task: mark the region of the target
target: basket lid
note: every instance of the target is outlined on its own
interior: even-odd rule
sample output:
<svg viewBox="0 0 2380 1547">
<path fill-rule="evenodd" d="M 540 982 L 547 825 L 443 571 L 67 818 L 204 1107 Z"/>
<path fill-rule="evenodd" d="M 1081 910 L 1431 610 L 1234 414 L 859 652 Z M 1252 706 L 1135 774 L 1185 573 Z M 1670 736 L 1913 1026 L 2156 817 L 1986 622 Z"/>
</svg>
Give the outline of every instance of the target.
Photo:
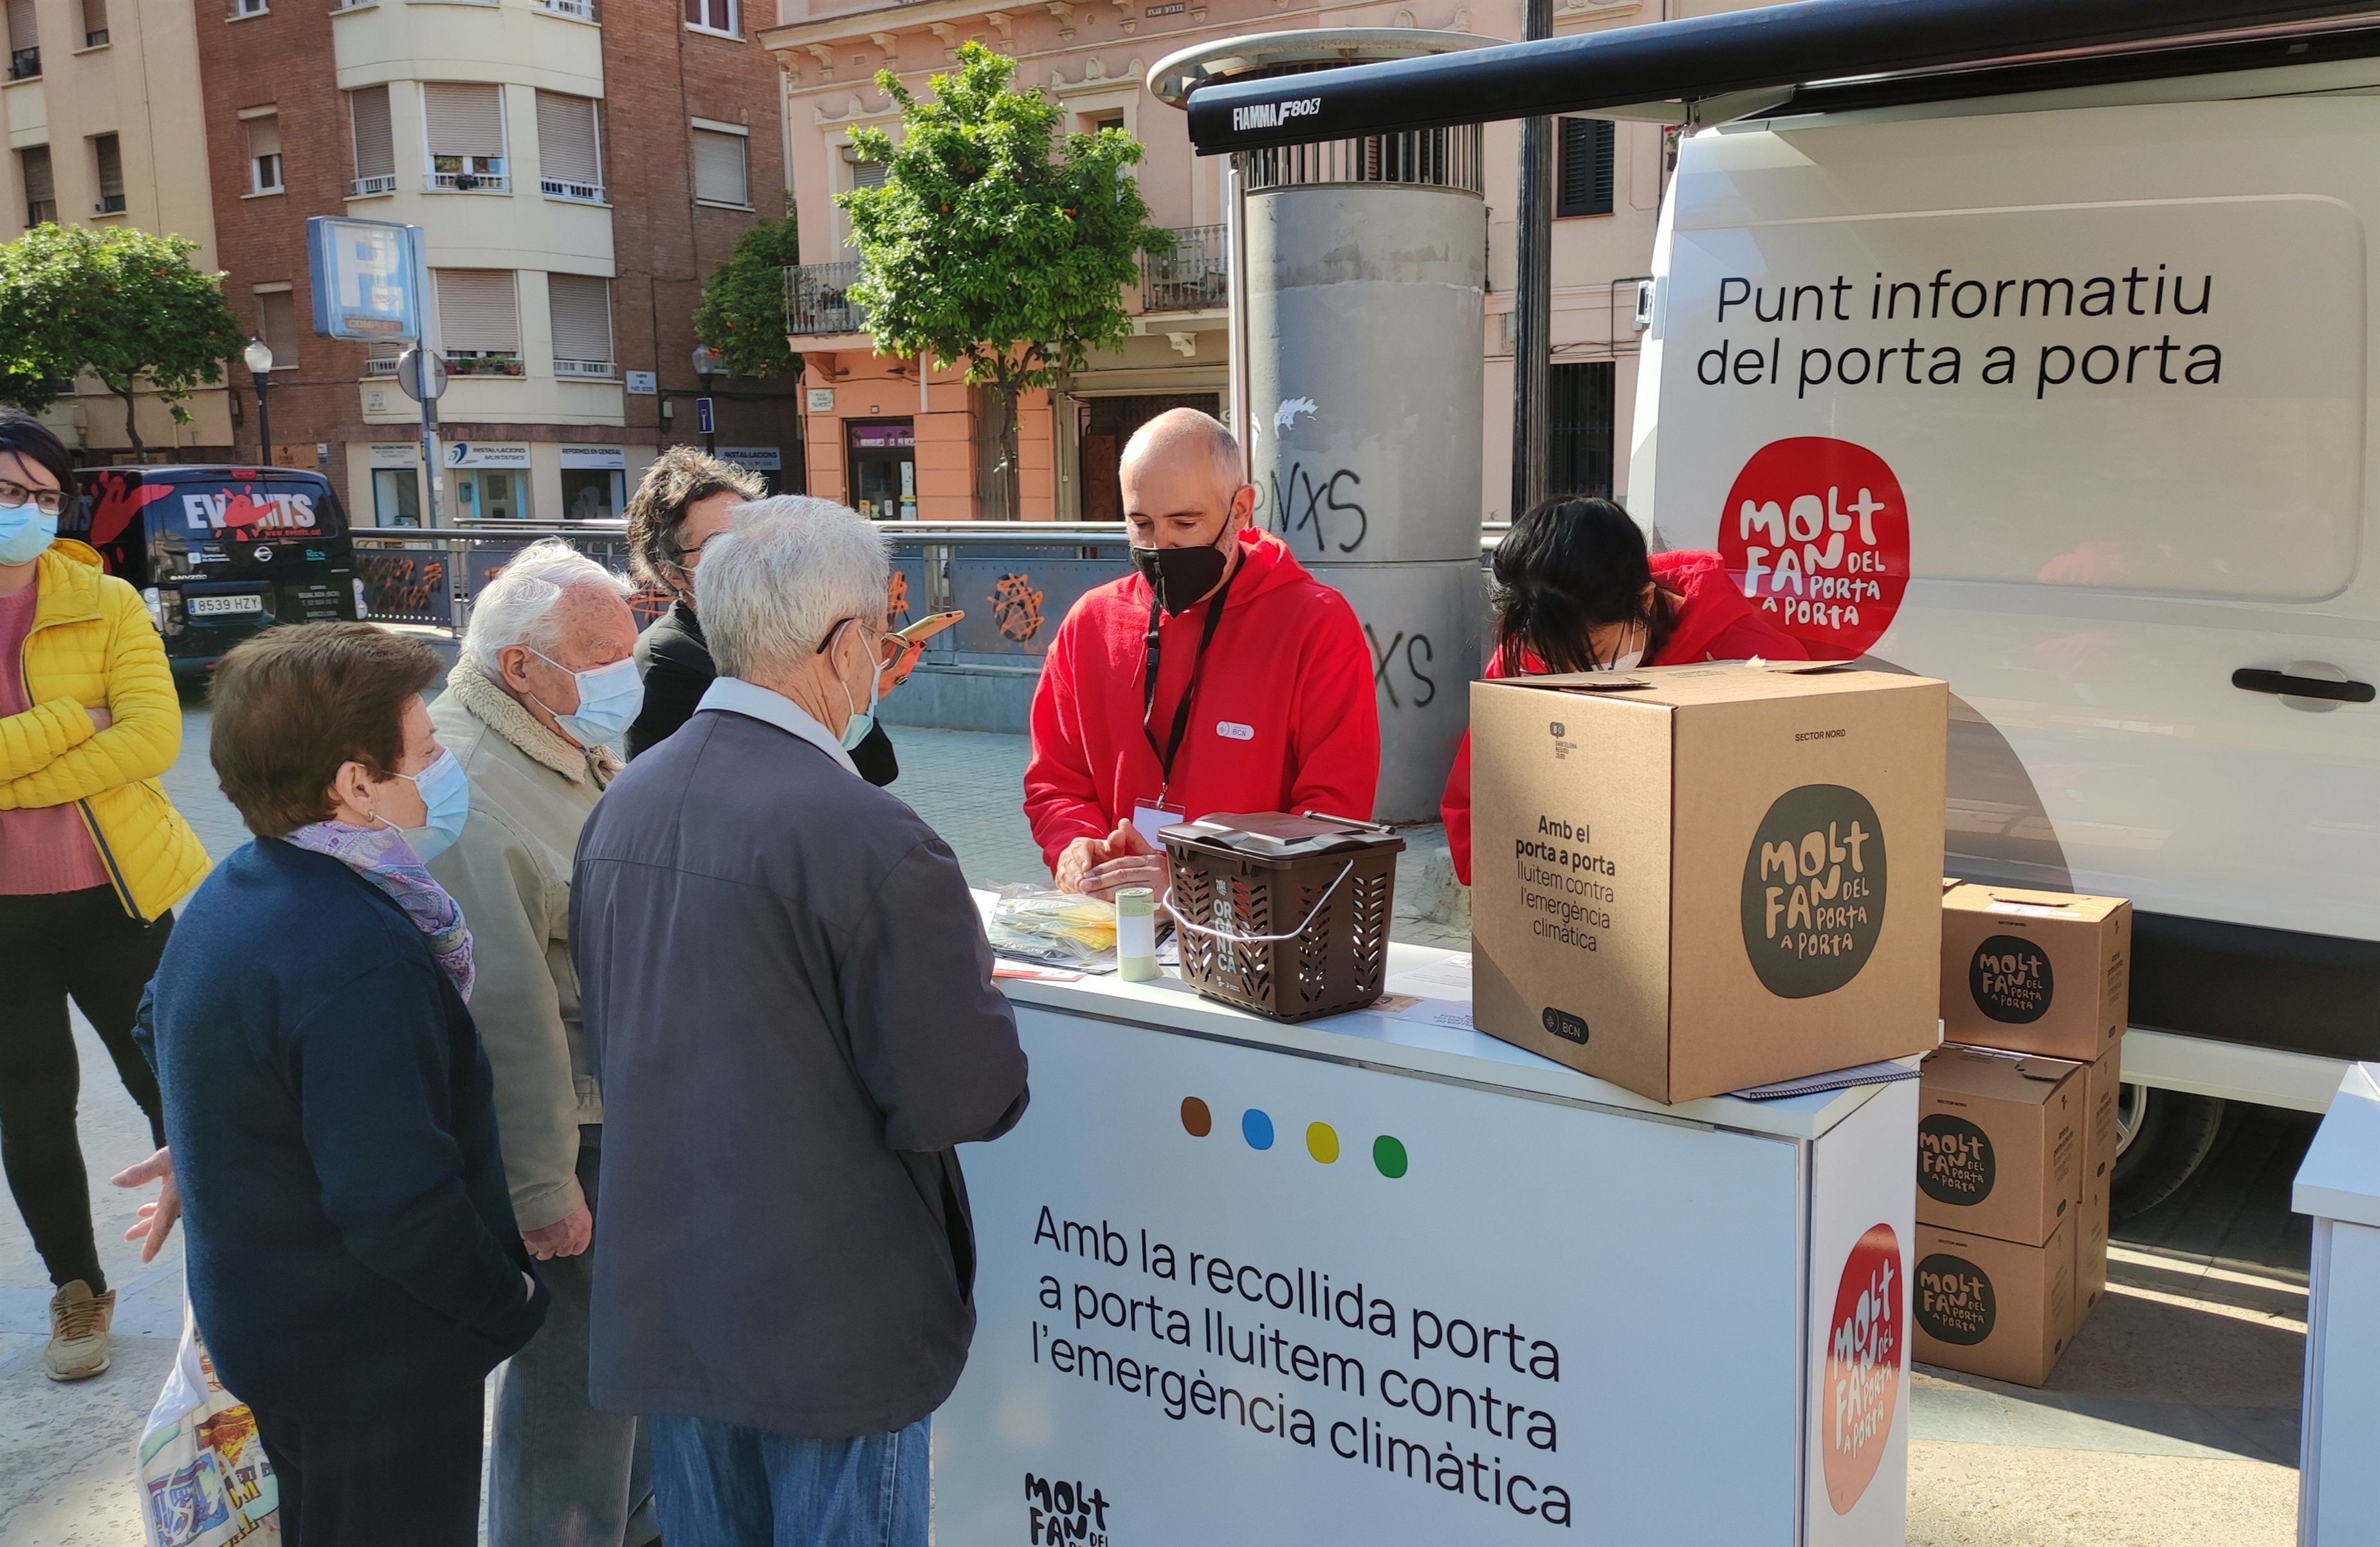
<svg viewBox="0 0 2380 1547">
<path fill-rule="evenodd" d="M 1404 840 L 1378 825 L 1316 814 L 1297 815 L 1285 812 L 1214 813 L 1195 821 L 1167 826 L 1160 831 L 1160 838 L 1221 848 L 1263 859 L 1286 859 L 1372 847 L 1403 849 Z"/>
</svg>

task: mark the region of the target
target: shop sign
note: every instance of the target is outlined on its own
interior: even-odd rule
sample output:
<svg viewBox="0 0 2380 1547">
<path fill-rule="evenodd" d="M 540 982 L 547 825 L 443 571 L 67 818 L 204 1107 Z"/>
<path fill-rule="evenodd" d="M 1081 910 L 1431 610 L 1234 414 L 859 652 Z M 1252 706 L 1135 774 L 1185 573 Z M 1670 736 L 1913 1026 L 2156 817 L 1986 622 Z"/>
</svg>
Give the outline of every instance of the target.
<svg viewBox="0 0 2380 1547">
<path fill-rule="evenodd" d="M 881 449 L 908 448 L 914 445 L 914 430 L 911 421 L 905 420 L 893 423 L 851 425 L 849 430 L 850 445 L 856 449 Z"/>
<path fill-rule="evenodd" d="M 775 446 L 721 446 L 716 453 L 721 458 L 747 470 L 761 472 L 777 472 L 783 469 L 782 449 Z"/>
<path fill-rule="evenodd" d="M 577 445 L 565 444 L 560 449 L 562 470 L 625 470 L 625 449 L 613 446 Z"/>
<path fill-rule="evenodd" d="M 419 228 L 390 223 L 314 215 L 307 221 L 310 291 L 313 298 L 313 329 L 318 335 L 345 339 L 382 342 L 419 337 L 419 323 L 415 303 L 422 262 Z"/>
<path fill-rule="evenodd" d="M 449 468 L 528 468 L 530 464 L 529 445 L 526 443 L 483 443 L 454 442 L 445 448 L 443 465 Z"/>
<path fill-rule="evenodd" d="M 411 442 L 370 443 L 369 449 L 369 466 L 373 469 L 411 469 L 419 466 L 419 446 Z"/>
</svg>

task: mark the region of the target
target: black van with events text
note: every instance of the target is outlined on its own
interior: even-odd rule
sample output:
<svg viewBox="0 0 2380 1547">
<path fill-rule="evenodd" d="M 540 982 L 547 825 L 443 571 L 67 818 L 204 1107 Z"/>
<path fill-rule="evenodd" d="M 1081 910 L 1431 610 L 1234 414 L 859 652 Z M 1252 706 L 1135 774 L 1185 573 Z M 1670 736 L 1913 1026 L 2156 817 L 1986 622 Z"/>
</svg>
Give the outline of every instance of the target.
<svg viewBox="0 0 2380 1547">
<path fill-rule="evenodd" d="M 86 469 L 78 475 L 80 497 L 61 520 L 61 531 L 97 549 L 107 569 L 139 590 L 164 640 L 169 661 L 177 675 L 209 671 L 230 647 L 272 623 L 358 619 L 363 614 L 351 540 L 342 506 L 328 479 L 310 469 L 221 466 L 142 466 Z"/>
</svg>

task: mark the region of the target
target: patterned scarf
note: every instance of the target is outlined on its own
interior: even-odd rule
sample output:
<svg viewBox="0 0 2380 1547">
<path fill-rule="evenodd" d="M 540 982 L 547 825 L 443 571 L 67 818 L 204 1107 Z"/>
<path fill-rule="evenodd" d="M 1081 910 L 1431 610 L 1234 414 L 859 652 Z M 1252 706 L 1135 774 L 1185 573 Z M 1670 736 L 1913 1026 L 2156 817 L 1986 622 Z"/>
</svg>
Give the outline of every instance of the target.
<svg viewBox="0 0 2380 1547">
<path fill-rule="evenodd" d="M 358 828 L 333 821 L 310 824 L 286 834 L 285 841 L 298 847 L 337 859 L 384 892 L 427 938 L 431 950 L 462 997 L 468 1002 L 475 977 L 471 937 L 458 904 L 432 877 L 398 830 L 387 827 Z"/>
</svg>

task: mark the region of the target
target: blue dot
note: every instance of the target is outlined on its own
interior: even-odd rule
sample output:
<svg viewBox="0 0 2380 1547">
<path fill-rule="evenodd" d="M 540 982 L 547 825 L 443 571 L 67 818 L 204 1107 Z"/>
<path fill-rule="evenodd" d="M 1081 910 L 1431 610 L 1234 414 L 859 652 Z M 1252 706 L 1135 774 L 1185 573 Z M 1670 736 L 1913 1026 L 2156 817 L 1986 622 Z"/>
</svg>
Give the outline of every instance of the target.
<svg viewBox="0 0 2380 1547">
<path fill-rule="evenodd" d="M 1257 1109 L 1247 1109 L 1243 1115 L 1242 1128 L 1245 1139 L 1251 1148 L 1259 1151 L 1269 1150 L 1274 1142 L 1274 1129 L 1272 1121 L 1267 1113 Z"/>
</svg>

